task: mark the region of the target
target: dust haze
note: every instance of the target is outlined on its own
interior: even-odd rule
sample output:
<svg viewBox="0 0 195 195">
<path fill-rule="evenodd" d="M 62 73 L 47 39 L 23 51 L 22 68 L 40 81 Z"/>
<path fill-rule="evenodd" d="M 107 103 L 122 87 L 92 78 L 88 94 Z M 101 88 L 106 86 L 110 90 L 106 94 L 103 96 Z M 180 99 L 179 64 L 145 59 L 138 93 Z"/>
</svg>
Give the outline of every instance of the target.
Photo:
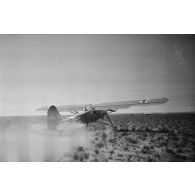
<svg viewBox="0 0 195 195">
<path fill-rule="evenodd" d="M 40 124 L 31 124 L 19 123 L 18 120 L 12 120 L 10 123 L 10 121 L 5 125 L 0 127 L 0 161 L 10 161 L 14 162 L 21 161 L 56 161 L 61 161 L 61 159 L 67 161 L 71 161 L 73 151 L 78 147 L 89 147 L 90 143 L 90 139 L 93 137 L 93 133 L 87 130 L 84 125 L 80 124 L 64 124 L 59 127 L 58 131 L 48 130 L 44 123 Z"/>
</svg>

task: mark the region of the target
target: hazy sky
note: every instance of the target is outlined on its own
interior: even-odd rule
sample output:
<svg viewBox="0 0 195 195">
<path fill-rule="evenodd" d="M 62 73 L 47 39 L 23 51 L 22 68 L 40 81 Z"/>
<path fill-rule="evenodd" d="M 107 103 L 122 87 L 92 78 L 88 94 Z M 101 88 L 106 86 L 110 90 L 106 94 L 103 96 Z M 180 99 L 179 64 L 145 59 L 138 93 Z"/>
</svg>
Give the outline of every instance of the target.
<svg viewBox="0 0 195 195">
<path fill-rule="evenodd" d="M 0 35 L 0 115 L 15 115 L 38 114 L 34 110 L 40 106 L 53 104 L 55 105 L 89 103 L 99 103 L 103 102 L 151 98 L 166 97 L 170 99 L 168 103 L 160 106 L 142 107 L 131 107 L 127 112 L 142 112 L 142 110 L 163 112 L 186 111 L 195 111 L 195 100 L 194 96 L 195 92 L 195 36 L 189 35 L 83 35 Z"/>
</svg>

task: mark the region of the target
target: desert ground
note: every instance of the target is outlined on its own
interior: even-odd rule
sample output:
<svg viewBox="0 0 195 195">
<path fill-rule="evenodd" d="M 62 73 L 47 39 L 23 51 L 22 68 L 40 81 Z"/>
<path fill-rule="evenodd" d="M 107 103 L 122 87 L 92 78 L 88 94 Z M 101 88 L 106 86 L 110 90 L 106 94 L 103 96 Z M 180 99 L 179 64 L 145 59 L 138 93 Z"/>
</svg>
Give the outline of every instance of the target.
<svg viewBox="0 0 195 195">
<path fill-rule="evenodd" d="M 157 114 L 147 115 L 139 114 L 135 115 L 125 114 L 121 114 L 119 115 L 112 115 L 112 119 L 117 127 L 117 131 L 98 131 L 95 135 L 92 141 L 92 149 L 82 148 L 84 147 L 78 147 L 73 157 L 73 161 L 116 161 L 135 162 L 144 161 L 148 162 L 179 161 L 195 161 L 195 114 Z"/>
<path fill-rule="evenodd" d="M 30 128 L 33 125 L 44 121 L 45 117 L 41 116 L 27 117 L 0 117 L 0 161 L 53 161 L 64 162 L 68 161 L 75 162 L 138 162 L 174 162 L 195 161 L 195 114 L 189 113 L 180 113 L 178 114 L 152 114 L 148 115 L 140 114 L 115 114 L 111 115 L 111 119 L 116 127 L 115 131 L 108 127 L 101 125 L 92 126 L 87 129 L 82 126 L 73 131 L 76 126 L 70 127 L 63 129 L 64 133 L 48 132 L 48 129 L 34 130 Z"/>
</svg>

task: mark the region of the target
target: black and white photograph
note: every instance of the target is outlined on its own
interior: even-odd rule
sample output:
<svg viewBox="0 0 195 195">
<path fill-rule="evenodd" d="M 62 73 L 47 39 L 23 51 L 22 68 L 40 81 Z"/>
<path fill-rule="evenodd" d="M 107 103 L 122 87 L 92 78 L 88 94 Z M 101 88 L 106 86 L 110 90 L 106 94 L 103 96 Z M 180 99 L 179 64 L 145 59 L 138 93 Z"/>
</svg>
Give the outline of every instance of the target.
<svg viewBox="0 0 195 195">
<path fill-rule="evenodd" d="M 181 1 L 171 0 L 158 1 L 152 0 L 145 1 L 117 0 L 54 0 L 17 0 L 0 1 L 0 172 L 1 194 L 6 195 L 16 194 L 79 195 L 121 194 L 150 195 L 183 194 L 194 195 L 195 153 L 195 55 L 194 1 L 190 0 Z"/>
<path fill-rule="evenodd" d="M 0 162 L 7 162 L 195 162 L 195 50 L 195 35 L 191 34 L 0 34 L 0 41 Z"/>
</svg>

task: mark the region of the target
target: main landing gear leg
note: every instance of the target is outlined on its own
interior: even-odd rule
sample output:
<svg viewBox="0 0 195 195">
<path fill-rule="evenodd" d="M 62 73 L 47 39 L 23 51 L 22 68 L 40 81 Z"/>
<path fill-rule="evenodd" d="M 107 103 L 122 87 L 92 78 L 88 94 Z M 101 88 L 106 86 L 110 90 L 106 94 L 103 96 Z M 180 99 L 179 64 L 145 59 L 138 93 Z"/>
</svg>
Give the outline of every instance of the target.
<svg viewBox="0 0 195 195">
<path fill-rule="evenodd" d="M 107 113 L 106 116 L 111 125 L 114 131 L 115 129 L 116 131 L 116 128 L 110 119 Z"/>
</svg>

